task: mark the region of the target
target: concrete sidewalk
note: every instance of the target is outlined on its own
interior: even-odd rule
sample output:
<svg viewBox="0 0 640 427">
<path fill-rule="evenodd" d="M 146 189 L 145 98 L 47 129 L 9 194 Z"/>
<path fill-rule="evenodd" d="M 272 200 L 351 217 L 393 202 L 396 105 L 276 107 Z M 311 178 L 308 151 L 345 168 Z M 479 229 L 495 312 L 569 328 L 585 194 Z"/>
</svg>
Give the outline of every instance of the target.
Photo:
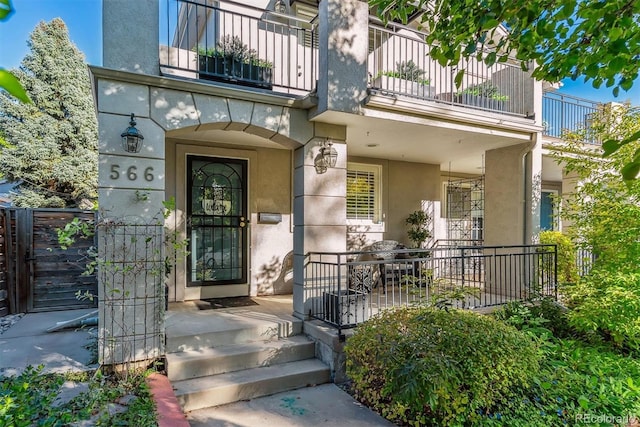
<svg viewBox="0 0 640 427">
<path fill-rule="evenodd" d="M 41 364 L 45 366 L 45 372 L 64 372 L 94 369 L 98 366 L 87 366 L 91 358 L 90 351 L 83 347 L 90 342 L 90 333 L 86 330 L 67 329 L 63 331 L 49 333 L 45 331 L 59 322 L 73 319 L 95 310 L 93 309 L 83 309 L 27 314 L 0 336 L 0 375 L 16 375 L 29 365 L 36 366 Z"/>
<path fill-rule="evenodd" d="M 334 384 L 326 384 L 314 387 L 309 387 L 211 408 L 203 409 L 186 414 L 191 427 L 217 426 L 222 427 L 259 427 L 273 425 L 280 427 L 332 426 L 359 427 L 382 426 L 389 427 L 393 425 L 356 401 L 348 394 Z M 43 363 L 46 372 L 58 372 L 79 371 L 98 368 L 97 365 L 87 366 L 91 356 L 89 351 L 83 347 L 89 342 L 90 335 L 89 331 L 69 329 L 58 332 L 47 333 L 46 330 L 59 322 L 77 318 L 93 310 L 69 310 L 65 311 L 27 314 L 0 336 L 0 375 L 16 375 L 29 365 L 36 366 Z"/>
<path fill-rule="evenodd" d="M 289 427 L 312 427 L 316 426 L 347 427 L 390 427 L 394 425 L 377 414 L 362 405 L 334 384 L 326 384 L 318 386 L 309 387 L 211 408 L 206 408 L 188 413 L 187 418 L 191 427 L 257 427 L 266 426 Z"/>
</svg>

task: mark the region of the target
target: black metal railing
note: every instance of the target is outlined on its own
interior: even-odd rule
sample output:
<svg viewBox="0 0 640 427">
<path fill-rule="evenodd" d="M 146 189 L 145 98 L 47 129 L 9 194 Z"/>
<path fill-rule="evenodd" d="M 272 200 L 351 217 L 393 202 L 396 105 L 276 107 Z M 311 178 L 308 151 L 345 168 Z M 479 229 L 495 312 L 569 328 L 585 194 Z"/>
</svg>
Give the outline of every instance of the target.
<svg viewBox="0 0 640 427">
<path fill-rule="evenodd" d="M 217 81 L 276 91 L 302 95 L 315 89 L 318 55 L 316 25 L 298 18 L 230 1 L 218 1 L 214 7 L 201 1 L 181 0 L 166 0 L 166 7 L 160 18 L 160 65 L 163 73 L 188 78 Z"/>
<path fill-rule="evenodd" d="M 595 116 L 598 112 L 602 110 L 602 104 L 598 102 L 588 100 L 555 92 L 545 92 L 543 96 L 542 112 L 543 116 L 544 135 L 555 138 L 561 138 L 568 132 L 583 132 L 583 143 L 600 145 L 601 142 L 591 130 Z"/>
<path fill-rule="evenodd" d="M 462 308 L 477 308 L 493 306 L 542 295 L 557 298 L 557 250 L 555 245 L 523 245 L 519 246 L 486 246 L 452 247 L 425 249 L 406 249 L 360 252 L 312 252 L 307 254 L 305 262 L 305 307 L 310 317 L 319 319 L 340 329 L 353 327 L 381 311 L 393 307 L 417 304 L 429 304 Z"/>
<path fill-rule="evenodd" d="M 375 18 L 371 16 L 369 28 L 369 48 L 368 67 L 371 90 L 387 94 L 429 100 L 471 108 L 532 117 L 534 112 L 533 97 L 534 80 L 515 62 L 499 62 L 489 67 L 475 59 L 461 60 L 457 66 L 442 66 L 429 55 L 429 47 L 425 41 L 426 34 L 401 25 L 390 23 L 384 26 Z M 459 70 L 464 70 L 464 75 L 459 85 L 454 81 Z"/>
</svg>

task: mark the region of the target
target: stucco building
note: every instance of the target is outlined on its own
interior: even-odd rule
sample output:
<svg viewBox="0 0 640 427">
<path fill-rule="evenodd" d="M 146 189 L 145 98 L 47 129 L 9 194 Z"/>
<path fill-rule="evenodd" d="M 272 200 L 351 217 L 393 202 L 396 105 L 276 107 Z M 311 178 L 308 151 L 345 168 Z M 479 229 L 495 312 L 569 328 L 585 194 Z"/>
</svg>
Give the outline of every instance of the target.
<svg viewBox="0 0 640 427">
<path fill-rule="evenodd" d="M 550 194 L 560 194 L 571 182 L 546 154 L 545 138 L 562 126 L 563 115 L 543 108 L 568 101 L 543 94 L 547 85 L 535 80 L 514 61 L 488 66 L 471 60 L 454 67 L 443 67 L 430 57 L 416 22 L 383 26 L 361 0 L 251 0 L 241 4 L 229 1 L 111 0 L 103 2 L 103 67 L 91 67 L 99 123 L 100 155 L 99 204 L 103 218 L 134 218 L 141 223 L 153 221 L 167 200 L 175 199 L 175 208 L 163 224 L 188 244 L 188 254 L 177 252 L 176 264 L 167 275 L 167 295 L 169 302 L 252 295 L 293 294 L 293 314 L 304 319 L 310 314 L 305 290 L 305 255 L 310 252 L 340 252 L 361 249 L 374 241 L 393 240 L 410 246 L 405 219 L 415 210 L 425 210 L 430 218 L 428 248 L 452 242 L 490 246 L 531 244 L 540 228 L 554 227 Z M 144 140 L 139 152 L 124 151 L 120 138 L 132 114 Z M 142 301 L 144 312 L 156 313 L 156 302 Z M 459 86 L 453 82 L 460 69 L 466 70 Z M 588 112 L 580 112 L 570 122 L 584 120 Z M 136 284 L 123 279 L 123 287 L 135 290 Z M 103 310 L 102 325 L 114 316 Z M 102 283 L 103 298 L 110 285 Z"/>
</svg>

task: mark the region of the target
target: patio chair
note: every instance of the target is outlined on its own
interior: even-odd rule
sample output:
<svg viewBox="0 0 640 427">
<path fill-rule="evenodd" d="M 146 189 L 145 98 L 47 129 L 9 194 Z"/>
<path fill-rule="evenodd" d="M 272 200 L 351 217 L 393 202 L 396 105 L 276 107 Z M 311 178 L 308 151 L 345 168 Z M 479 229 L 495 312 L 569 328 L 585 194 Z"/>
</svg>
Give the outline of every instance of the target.
<svg viewBox="0 0 640 427">
<path fill-rule="evenodd" d="M 360 264 L 351 265 L 349 271 L 349 287 L 358 291 L 369 293 L 381 283 L 383 286 L 383 291 L 386 295 L 387 287 L 387 279 L 392 273 L 394 276 L 400 272 L 392 262 L 390 263 L 382 263 Z M 363 248 L 363 252 L 358 255 L 355 262 L 394 260 L 396 255 L 395 249 L 399 248 L 399 243 L 394 240 L 384 240 L 375 242 L 370 245 Z"/>
</svg>

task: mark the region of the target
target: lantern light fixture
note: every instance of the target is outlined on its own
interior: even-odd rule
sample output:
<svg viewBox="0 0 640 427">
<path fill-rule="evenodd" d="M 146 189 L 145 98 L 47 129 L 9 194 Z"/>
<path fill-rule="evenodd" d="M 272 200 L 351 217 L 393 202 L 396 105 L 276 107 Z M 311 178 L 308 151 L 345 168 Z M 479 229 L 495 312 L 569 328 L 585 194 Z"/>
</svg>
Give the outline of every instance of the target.
<svg viewBox="0 0 640 427">
<path fill-rule="evenodd" d="M 129 123 L 129 127 L 121 134 L 122 142 L 123 149 L 127 152 L 133 153 L 137 153 L 141 150 L 143 143 L 144 136 L 142 134 L 135 126 L 137 124 L 135 120 L 134 113 L 131 113 L 131 118 Z"/>
<path fill-rule="evenodd" d="M 328 168 L 333 168 L 336 166 L 338 154 L 336 149 L 332 147 L 333 143 L 328 139 L 323 142 L 323 143 L 318 154 L 314 160 L 314 166 L 318 174 L 322 174 L 326 172 Z"/>
<path fill-rule="evenodd" d="M 335 148 L 333 148 L 333 144 L 330 140 L 326 140 L 324 145 L 320 151 L 326 163 L 327 167 L 333 168 L 336 166 L 338 154 Z"/>
</svg>

